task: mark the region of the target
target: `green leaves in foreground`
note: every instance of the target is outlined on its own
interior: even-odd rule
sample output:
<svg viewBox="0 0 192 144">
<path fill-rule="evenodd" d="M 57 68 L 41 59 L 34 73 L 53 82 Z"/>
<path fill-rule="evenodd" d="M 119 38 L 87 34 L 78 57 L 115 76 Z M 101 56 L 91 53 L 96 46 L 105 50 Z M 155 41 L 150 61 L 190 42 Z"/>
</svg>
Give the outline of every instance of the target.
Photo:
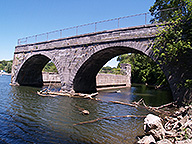
<svg viewBox="0 0 192 144">
<path fill-rule="evenodd" d="M 167 62 L 175 61 L 177 62 L 178 61 L 178 57 L 186 53 L 188 49 L 192 49 L 192 12 L 191 14 L 192 8 L 192 1 L 190 0 L 156 0 L 155 4 L 151 8 L 150 10 L 152 14 L 156 16 L 155 18 L 157 22 L 162 22 L 162 20 L 166 21 L 165 28 L 160 30 L 160 31 L 157 35 L 157 37 L 154 44 L 154 51 L 156 58 L 159 58 L 159 63 L 162 64 L 167 64 Z M 164 12 L 156 12 L 157 10 L 161 10 L 164 8 L 176 8 L 171 10 L 171 13 L 167 12 L 168 14 L 169 13 L 166 18 L 162 16 L 162 13 L 166 13 Z"/>
</svg>

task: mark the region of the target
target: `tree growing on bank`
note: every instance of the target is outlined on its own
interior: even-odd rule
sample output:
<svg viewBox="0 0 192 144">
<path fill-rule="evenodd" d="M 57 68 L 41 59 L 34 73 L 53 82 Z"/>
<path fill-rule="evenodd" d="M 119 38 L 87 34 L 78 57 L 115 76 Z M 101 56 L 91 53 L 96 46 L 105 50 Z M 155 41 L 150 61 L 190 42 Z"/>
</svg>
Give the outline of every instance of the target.
<svg viewBox="0 0 192 144">
<path fill-rule="evenodd" d="M 160 67 L 150 58 L 147 56 L 142 54 L 138 54 L 132 53 L 130 54 L 126 54 L 119 56 L 117 60 L 119 61 L 118 67 L 120 67 L 120 64 L 123 63 L 127 63 L 131 64 L 131 79 L 132 83 L 136 83 L 147 84 L 151 85 L 164 86 L 168 87 L 168 84 L 164 74 Z"/>
<path fill-rule="evenodd" d="M 192 99 L 192 41 L 192 0 L 156 0 L 154 4 L 150 9 L 151 15 L 155 17 L 152 20 L 152 22 L 162 22 L 166 21 L 167 22 L 164 29 L 159 32 L 155 41 L 153 49 L 155 54 L 154 56 L 159 64 L 159 65 L 163 65 L 168 67 L 170 64 L 174 67 L 175 71 L 171 70 L 168 72 L 167 77 L 170 78 L 173 74 L 178 75 L 177 79 L 178 79 L 179 83 L 175 83 L 175 94 L 177 94 L 179 103 L 184 102 L 188 103 L 192 102 L 191 97 Z M 172 9 L 167 13 L 162 9 L 168 9 L 167 8 Z"/>
</svg>

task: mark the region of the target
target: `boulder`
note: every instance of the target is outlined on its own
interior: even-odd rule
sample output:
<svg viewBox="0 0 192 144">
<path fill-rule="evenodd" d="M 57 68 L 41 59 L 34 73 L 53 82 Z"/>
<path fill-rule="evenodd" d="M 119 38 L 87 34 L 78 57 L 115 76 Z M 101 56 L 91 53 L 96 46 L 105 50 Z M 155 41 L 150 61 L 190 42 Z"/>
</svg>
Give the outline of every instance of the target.
<svg viewBox="0 0 192 144">
<path fill-rule="evenodd" d="M 136 143 L 138 144 L 155 144 L 156 142 L 152 135 L 148 135 L 150 136 L 145 136 Z"/>
<path fill-rule="evenodd" d="M 157 140 L 163 139 L 165 136 L 165 129 L 164 129 L 161 121 L 161 117 L 160 119 L 159 117 L 152 114 L 148 114 L 146 118 L 144 120 L 144 132 L 145 130 L 146 134 L 150 134 Z"/>
</svg>

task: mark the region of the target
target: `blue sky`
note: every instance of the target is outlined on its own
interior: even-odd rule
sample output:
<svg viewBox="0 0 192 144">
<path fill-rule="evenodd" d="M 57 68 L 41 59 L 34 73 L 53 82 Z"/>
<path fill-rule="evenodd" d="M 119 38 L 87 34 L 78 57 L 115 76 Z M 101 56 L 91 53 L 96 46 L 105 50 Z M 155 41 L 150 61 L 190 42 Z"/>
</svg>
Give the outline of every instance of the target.
<svg viewBox="0 0 192 144">
<path fill-rule="evenodd" d="M 13 57 L 14 49 L 17 44 L 17 39 L 28 36 L 42 33 L 64 28 L 79 25 L 97 21 L 119 17 L 124 16 L 147 12 L 154 2 L 154 0 L 0 0 L 0 60 L 11 60 Z M 113 60 L 108 64 L 111 66 L 115 66 L 116 62 Z"/>
</svg>

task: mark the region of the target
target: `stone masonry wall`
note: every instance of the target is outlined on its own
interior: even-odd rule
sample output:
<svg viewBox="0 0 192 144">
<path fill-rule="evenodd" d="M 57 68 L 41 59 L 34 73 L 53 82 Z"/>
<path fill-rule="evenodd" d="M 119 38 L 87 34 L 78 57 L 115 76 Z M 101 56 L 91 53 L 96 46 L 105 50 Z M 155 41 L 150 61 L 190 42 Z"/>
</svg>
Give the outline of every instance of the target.
<svg viewBox="0 0 192 144">
<path fill-rule="evenodd" d="M 107 74 L 99 73 L 96 77 L 96 85 L 100 87 L 105 86 L 120 86 L 125 85 L 123 86 L 129 87 L 131 86 L 130 77 L 130 75 L 123 75 Z M 46 83 L 61 83 L 61 81 L 59 75 L 60 74 L 55 73 L 51 73 L 43 72 L 43 82 Z"/>
</svg>

